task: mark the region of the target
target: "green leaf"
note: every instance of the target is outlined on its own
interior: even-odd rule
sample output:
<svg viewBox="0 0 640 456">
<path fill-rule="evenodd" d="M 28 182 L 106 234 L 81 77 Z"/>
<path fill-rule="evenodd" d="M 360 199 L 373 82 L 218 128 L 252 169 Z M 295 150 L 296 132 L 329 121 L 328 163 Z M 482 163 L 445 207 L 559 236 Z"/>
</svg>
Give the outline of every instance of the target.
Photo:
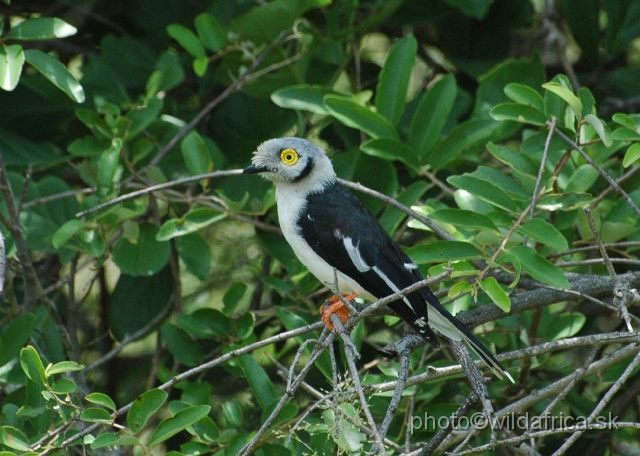
<svg viewBox="0 0 640 456">
<path fill-rule="evenodd" d="M 174 417 L 163 420 L 153 432 L 148 445 L 150 448 L 168 439 L 179 432 L 185 429 L 189 426 L 197 422 L 208 414 L 211 409 L 211 407 L 207 405 L 201 405 L 185 409 L 177 413 Z"/>
<path fill-rule="evenodd" d="M 29 40 L 42 40 L 58 38 L 64 38 L 76 34 L 77 29 L 71 25 L 60 19 L 47 17 L 37 17 L 39 18 L 28 19 L 21 22 L 10 30 L 5 37 L 10 39 Z"/>
<path fill-rule="evenodd" d="M 168 397 L 168 395 L 165 391 L 158 389 L 152 389 L 142 394 L 133 402 L 132 406 L 127 415 L 127 426 L 135 433 L 140 432 L 147 422 L 162 406 Z"/>
<path fill-rule="evenodd" d="M 155 97 L 151 97 L 142 104 L 135 105 L 128 111 L 125 117 L 130 123 L 126 131 L 126 138 L 131 139 L 149 127 L 153 122 L 157 120 L 162 110 L 164 103 L 162 99 Z"/>
<path fill-rule="evenodd" d="M 262 409 L 265 409 L 272 404 L 278 401 L 279 397 L 273 384 L 262 366 L 250 355 L 243 355 L 237 359 L 239 367 L 241 368 L 248 381 L 255 398 Z"/>
<path fill-rule="evenodd" d="M 271 100 L 278 106 L 285 108 L 311 112 L 326 115 L 330 112 L 325 108 L 324 101 L 324 97 L 328 95 L 339 95 L 335 91 L 325 86 L 315 85 L 303 84 L 282 88 L 272 93 Z"/>
<path fill-rule="evenodd" d="M 183 159 L 189 172 L 194 176 L 211 172 L 213 169 L 213 163 L 211 155 L 204 140 L 196 130 L 192 130 L 182 139 L 180 146 Z M 202 187 L 206 187 L 205 183 Z"/>
<path fill-rule="evenodd" d="M 595 112 L 595 106 L 596 102 L 594 96 L 588 88 L 584 87 L 580 87 L 578 91 L 578 96 L 581 101 L 583 108 L 581 114 L 583 118 Z"/>
<path fill-rule="evenodd" d="M 232 316 L 238 305 L 246 293 L 247 289 L 247 285 L 241 282 L 234 282 L 231 286 L 225 293 L 223 297 L 224 309 L 225 315 Z"/>
<path fill-rule="evenodd" d="M 490 112 L 491 117 L 499 121 L 511 120 L 519 122 L 542 126 L 546 126 L 546 118 L 544 114 L 536 108 L 531 106 L 517 103 L 502 103 L 493 107 Z"/>
<path fill-rule="evenodd" d="M 499 234 L 499 230 L 494 223 L 488 216 L 478 213 L 472 211 L 452 208 L 447 208 L 434 211 L 428 216 L 432 220 L 447 223 L 458 227 L 472 229 L 486 230 Z"/>
<path fill-rule="evenodd" d="M 228 27 L 229 31 L 234 33 L 246 40 L 252 41 L 256 44 L 268 43 L 274 40 L 282 31 L 297 27 L 296 20 L 302 17 L 307 10 L 329 5 L 330 1 L 326 0 L 294 1 L 288 0 L 275 0 L 258 4 L 247 12 L 236 16 L 231 20 Z M 242 12 L 246 11 L 243 6 Z"/>
<path fill-rule="evenodd" d="M 226 34 L 223 28 L 214 16 L 206 12 L 200 14 L 195 18 L 194 22 L 196 30 L 201 41 L 207 49 L 215 53 L 221 50 L 226 44 Z"/>
<path fill-rule="evenodd" d="M 135 445 L 139 444 L 138 439 L 132 436 L 122 433 L 115 434 L 111 433 L 103 433 L 98 435 L 90 445 L 91 449 L 98 449 L 106 447 L 127 446 Z"/>
<path fill-rule="evenodd" d="M 209 61 L 207 57 L 198 57 L 193 60 L 193 69 L 195 73 L 197 76 L 202 77 L 205 75 L 209 65 Z"/>
<path fill-rule="evenodd" d="M 200 345 L 196 341 L 192 339 L 188 333 L 181 328 L 175 325 L 168 323 L 161 325 L 161 334 L 170 352 L 178 361 L 187 366 L 192 367 L 196 366 L 201 360 L 202 356 L 202 351 Z"/>
<path fill-rule="evenodd" d="M 75 78 L 60 61 L 36 49 L 29 49 L 24 52 L 26 61 L 40 72 L 56 86 L 64 92 L 73 100 L 78 103 L 83 103 L 85 99 L 85 95 L 82 87 Z"/>
<path fill-rule="evenodd" d="M 552 225 L 543 219 L 537 218 L 533 218 L 521 226 L 518 230 L 521 233 L 528 236 L 537 241 L 549 246 L 553 249 L 558 252 L 564 251 L 568 249 L 568 243 L 565 237 Z"/>
<path fill-rule="evenodd" d="M 217 309 L 207 308 L 203 308 L 195 311 L 190 314 L 185 314 L 178 316 L 178 324 L 194 337 L 203 338 L 229 338 L 232 329 L 231 322 L 227 316 Z"/>
<path fill-rule="evenodd" d="M 519 259 L 522 267 L 529 275 L 535 279 L 548 284 L 556 288 L 563 289 L 570 289 L 571 286 L 561 269 L 549 261 L 527 246 L 516 246 L 506 251 Z"/>
<path fill-rule="evenodd" d="M 222 404 L 222 409 L 225 419 L 230 427 L 238 427 L 242 426 L 243 418 L 243 411 L 240 405 L 237 400 L 233 399 Z"/>
<path fill-rule="evenodd" d="M 421 159 L 428 156 L 436 144 L 440 139 L 442 130 L 453 107 L 456 96 L 456 85 L 454 76 L 448 75 L 437 80 L 437 82 L 430 87 L 420 102 L 412 119 L 409 134 L 409 141 L 416 151 Z"/>
<path fill-rule="evenodd" d="M 375 102 L 378 113 L 386 117 L 393 125 L 397 125 L 401 117 L 406 101 L 408 88 L 411 75 L 415 62 L 418 44 L 416 40 L 412 34 L 407 34 L 394 45 L 390 51 L 386 59 L 380 75 L 376 93 Z"/>
<path fill-rule="evenodd" d="M 395 198 L 398 202 L 406 206 L 410 207 L 427 192 L 429 186 L 424 180 L 417 180 L 406 188 L 406 189 Z M 407 214 L 394 207 L 388 206 L 383 213 L 379 220 L 384 229 L 390 234 L 393 235 L 399 227 L 403 220 L 407 219 Z"/>
<path fill-rule="evenodd" d="M 485 279 L 478 282 L 481 288 L 492 300 L 499 308 L 505 312 L 510 312 L 511 307 L 511 303 L 510 298 L 508 294 L 497 281 L 494 277 L 489 277 Z"/>
<path fill-rule="evenodd" d="M 381 158 L 390 161 L 399 160 L 416 171 L 419 167 L 419 163 L 415 151 L 404 143 L 395 139 L 381 138 L 379 139 L 372 139 L 361 144 L 360 149 L 367 154 L 373 156 Z"/>
<path fill-rule="evenodd" d="M 167 26 L 167 31 L 168 35 L 178 42 L 188 53 L 197 58 L 205 57 L 205 50 L 198 37 L 193 31 L 180 24 L 171 24 Z"/>
<path fill-rule="evenodd" d="M 81 220 L 76 219 L 72 219 L 64 223 L 54 234 L 51 242 L 53 247 L 57 249 L 64 245 L 80 230 L 85 226 L 85 222 Z"/>
<path fill-rule="evenodd" d="M 346 126 L 361 130 L 368 134 L 374 138 L 387 138 L 398 139 L 398 134 L 395 128 L 386 118 L 353 100 L 349 98 L 335 95 L 328 95 L 324 97 L 324 104 L 329 113 Z"/>
<path fill-rule="evenodd" d="M 480 250 L 471 243 L 459 241 L 437 241 L 427 244 L 421 244 L 408 249 L 407 253 L 412 260 L 417 264 L 432 263 L 432 262 L 445 263 L 449 261 L 476 259 L 485 258 Z"/>
<path fill-rule="evenodd" d="M 192 427 L 193 430 L 198 437 L 205 442 L 216 442 L 219 438 L 220 432 L 217 426 L 213 420 L 207 416 L 205 416 L 198 422 L 193 424 Z"/>
<path fill-rule="evenodd" d="M 612 120 L 617 123 L 627 128 L 627 129 L 634 130 L 636 129 L 636 123 L 632 117 L 626 114 L 622 113 L 616 113 L 612 115 Z"/>
<path fill-rule="evenodd" d="M 579 98 L 570 90 L 566 88 L 559 83 L 555 82 L 542 83 L 542 87 L 551 92 L 555 94 L 564 100 L 571 108 L 575 112 L 576 117 L 580 117 L 582 112 L 582 104 Z"/>
<path fill-rule="evenodd" d="M 630 166 L 637 161 L 640 157 L 640 143 L 633 143 L 627 150 L 625 154 L 623 162 L 623 166 L 626 168 Z"/>
<path fill-rule="evenodd" d="M 113 400 L 107 395 L 102 393 L 95 392 L 86 396 L 85 399 L 86 400 L 97 405 L 100 405 L 113 411 L 116 411 L 116 406 Z"/>
<path fill-rule="evenodd" d="M 602 141 L 604 145 L 608 148 L 613 145 L 613 140 L 609 129 L 604 122 L 592 114 L 589 114 L 584 117 L 585 122 L 586 122 L 592 126 Z"/>
<path fill-rule="evenodd" d="M 79 371 L 84 369 L 84 366 L 77 363 L 73 361 L 63 361 L 52 365 L 46 366 L 45 373 L 47 377 L 60 373 L 70 372 L 75 371 Z"/>
<path fill-rule="evenodd" d="M 68 152 L 77 157 L 93 157 L 99 155 L 109 148 L 111 145 L 109 141 L 102 140 L 94 136 L 84 136 L 86 137 L 78 138 L 71 142 L 67 148 Z"/>
<path fill-rule="evenodd" d="M 565 193 L 578 192 L 587 192 L 595 183 L 600 176 L 599 172 L 591 165 L 587 163 L 581 165 L 571 174 L 569 179 L 564 188 Z"/>
<path fill-rule="evenodd" d="M 177 54 L 174 52 L 167 51 L 161 55 L 156 64 L 156 68 L 149 78 L 147 82 L 145 90 L 148 99 L 155 97 L 160 92 L 165 92 L 181 83 L 185 76 L 183 69 Z"/>
<path fill-rule="evenodd" d="M 490 142 L 486 145 L 488 151 L 496 158 L 514 170 L 532 177 L 537 176 L 538 171 L 538 167 L 530 157 L 517 150 L 502 145 L 498 145 Z"/>
<path fill-rule="evenodd" d="M 178 236 L 185 236 L 216 222 L 226 218 L 226 214 L 221 213 L 213 209 L 204 207 L 200 207 L 191 210 L 181 218 L 171 219 L 165 222 L 158 231 L 156 238 L 159 241 L 167 241 Z"/>
<path fill-rule="evenodd" d="M 46 385 L 46 377 L 44 367 L 39 355 L 35 349 L 31 346 L 26 347 L 21 349 L 20 354 L 20 361 L 23 369 L 26 374 L 31 380 L 39 385 Z"/>
<path fill-rule="evenodd" d="M 428 155 L 423 158 L 423 162 L 428 163 L 436 170 L 442 169 L 451 162 L 464 156 L 466 151 L 476 146 L 483 145 L 488 141 L 502 128 L 502 124 L 489 117 L 476 117 L 462 123 L 452 130 L 445 139 L 438 143 L 434 150 L 427 151 Z"/>
<path fill-rule="evenodd" d="M 504 91 L 507 96 L 512 100 L 517 103 L 531 106 L 541 112 L 544 112 L 544 101 L 540 93 L 530 86 L 518 83 L 510 83 L 505 86 Z"/>
<path fill-rule="evenodd" d="M 208 277 L 211 267 L 211 260 L 212 258 L 210 246 L 202 237 L 199 233 L 192 233 L 187 235 L 178 237 L 176 244 L 179 256 L 185 264 L 188 271 L 203 281 Z"/>
<path fill-rule="evenodd" d="M 106 410 L 93 407 L 91 407 L 82 411 L 80 418 L 83 421 L 89 422 L 104 423 L 109 423 L 113 422 L 111 415 Z"/>
<path fill-rule="evenodd" d="M 116 182 L 120 159 L 120 153 L 122 145 L 122 141 L 118 138 L 113 138 L 111 147 L 103 152 L 100 156 L 98 164 L 98 197 L 105 197 L 113 191 Z"/>
<path fill-rule="evenodd" d="M 578 333 L 582 328 L 586 322 L 586 317 L 584 314 L 577 312 L 569 312 L 553 316 L 548 323 L 548 324 L 541 328 L 541 332 L 544 334 L 545 340 L 551 342 L 566 338 L 571 337 Z"/>
<path fill-rule="evenodd" d="M 156 236 L 158 229 L 155 225 L 149 223 L 141 224 L 137 242 L 133 243 L 129 240 L 123 237 L 116 242 L 113 248 L 113 260 L 123 272 L 132 276 L 152 276 L 161 270 L 168 263 L 171 252 L 171 245 L 167 242 L 157 241 Z"/>
<path fill-rule="evenodd" d="M 619 128 L 614 130 L 611 137 L 615 140 L 626 141 L 636 141 L 640 140 L 640 134 L 635 131 L 624 128 Z"/>
<path fill-rule="evenodd" d="M 34 314 L 26 313 L 15 318 L 6 328 L 0 336 L 0 367 L 3 366 L 19 355 L 22 347 L 29 339 L 35 326 L 36 320 Z"/>
<path fill-rule="evenodd" d="M 0 46 L 0 88 L 11 92 L 17 85 L 19 81 L 25 59 L 25 55 L 23 49 L 20 45 L 4 45 Z"/>
<path fill-rule="evenodd" d="M 51 388 L 51 392 L 58 394 L 68 394 L 72 393 L 76 391 L 76 385 L 73 381 L 63 378 L 54 382 Z"/>
<path fill-rule="evenodd" d="M 449 183 L 474 195 L 480 199 L 485 201 L 493 205 L 511 212 L 517 212 L 519 209 L 513 198 L 500 188 L 486 181 L 470 175 L 466 174 L 459 176 L 450 176 L 447 180 Z"/>
<path fill-rule="evenodd" d="M 29 441 L 26 437 L 20 430 L 10 426 L 2 426 L 0 429 L 0 442 L 10 448 L 20 451 L 30 451 L 30 445 Z"/>
</svg>

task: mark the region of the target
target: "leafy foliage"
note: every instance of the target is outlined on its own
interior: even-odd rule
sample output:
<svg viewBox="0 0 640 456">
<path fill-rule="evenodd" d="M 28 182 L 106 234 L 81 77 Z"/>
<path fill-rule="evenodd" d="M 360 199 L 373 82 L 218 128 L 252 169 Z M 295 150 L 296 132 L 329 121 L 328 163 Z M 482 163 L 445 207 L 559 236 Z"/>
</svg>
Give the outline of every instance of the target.
<svg viewBox="0 0 640 456">
<path fill-rule="evenodd" d="M 621 453 L 637 445 L 638 410 L 633 401 L 640 381 L 637 343 L 639 267 L 640 51 L 640 1 L 428 0 L 305 0 L 169 2 L 88 0 L 28 6 L 5 0 L 0 15 L 0 225 L 7 262 L 0 261 L 3 305 L 0 313 L 1 455 L 77 453 L 125 448 L 132 453 L 259 455 L 361 453 L 370 450 L 378 427 L 388 417 L 386 452 L 416 451 L 439 439 L 439 428 L 425 417 L 448 418 L 472 392 L 448 350 L 421 347 L 402 360 L 381 359 L 378 349 L 402 337 L 397 317 L 378 314 L 357 322 L 350 332 L 363 378 L 349 374 L 349 347 L 322 334 L 317 308 L 329 293 L 301 265 L 278 231 L 273 188 L 261 179 L 238 175 L 262 140 L 285 135 L 305 137 L 328 149 L 337 172 L 352 188 L 427 275 L 451 271 L 433 290 L 494 352 L 506 354 L 504 363 L 517 385 L 493 378 L 488 388 L 497 418 L 507 413 L 562 416 L 608 425 L 590 429 L 511 429 L 496 436 L 507 453 L 534 441 L 540 454 L 585 450 L 597 454 Z M 493 444 L 490 429 L 456 429 L 439 450 L 451 451 L 464 441 L 479 452 Z M 412 377 L 408 387 L 390 398 L 405 374 Z"/>
</svg>

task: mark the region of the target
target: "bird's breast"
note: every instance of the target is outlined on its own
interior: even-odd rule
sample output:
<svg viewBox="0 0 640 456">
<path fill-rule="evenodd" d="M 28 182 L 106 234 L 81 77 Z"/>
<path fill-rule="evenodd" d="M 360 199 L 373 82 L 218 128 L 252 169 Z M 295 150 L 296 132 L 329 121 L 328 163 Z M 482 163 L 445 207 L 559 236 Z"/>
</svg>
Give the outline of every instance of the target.
<svg viewBox="0 0 640 456">
<path fill-rule="evenodd" d="M 285 238 L 302 264 L 319 280 L 333 290 L 334 280 L 334 268 L 316 253 L 304 238 L 299 222 L 301 216 L 305 216 L 306 198 L 298 195 L 293 192 L 283 192 L 276 189 L 276 200 L 280 225 L 282 231 Z M 359 284 L 338 270 L 338 284 L 341 293 L 357 292 L 366 297 L 371 296 Z"/>
</svg>

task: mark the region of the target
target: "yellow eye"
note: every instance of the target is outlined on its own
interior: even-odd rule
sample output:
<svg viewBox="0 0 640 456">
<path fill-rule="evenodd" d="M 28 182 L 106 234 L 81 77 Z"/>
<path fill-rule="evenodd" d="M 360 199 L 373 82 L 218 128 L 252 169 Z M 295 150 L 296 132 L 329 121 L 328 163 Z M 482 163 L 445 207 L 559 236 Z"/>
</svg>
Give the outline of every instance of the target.
<svg viewBox="0 0 640 456">
<path fill-rule="evenodd" d="M 291 166 L 296 164 L 297 162 L 299 157 L 297 152 L 294 149 L 288 148 L 281 151 L 281 160 L 284 164 L 289 165 Z"/>
</svg>

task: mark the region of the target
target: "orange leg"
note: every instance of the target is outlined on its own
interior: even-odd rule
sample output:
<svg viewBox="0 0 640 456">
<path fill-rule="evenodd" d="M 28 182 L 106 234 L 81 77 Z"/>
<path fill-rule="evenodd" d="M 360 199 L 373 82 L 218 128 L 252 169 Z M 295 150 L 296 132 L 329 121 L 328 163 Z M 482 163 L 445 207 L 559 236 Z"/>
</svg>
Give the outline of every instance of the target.
<svg viewBox="0 0 640 456">
<path fill-rule="evenodd" d="M 342 323 L 346 323 L 349 317 L 349 310 L 342 302 L 338 296 L 333 296 L 326 301 L 319 309 L 322 315 L 322 320 L 329 330 L 333 330 L 333 325 L 331 322 L 331 317 L 334 313 L 338 315 Z M 350 293 L 352 294 L 342 295 L 345 300 L 350 301 L 354 299 L 358 296 L 358 293 Z"/>
</svg>

